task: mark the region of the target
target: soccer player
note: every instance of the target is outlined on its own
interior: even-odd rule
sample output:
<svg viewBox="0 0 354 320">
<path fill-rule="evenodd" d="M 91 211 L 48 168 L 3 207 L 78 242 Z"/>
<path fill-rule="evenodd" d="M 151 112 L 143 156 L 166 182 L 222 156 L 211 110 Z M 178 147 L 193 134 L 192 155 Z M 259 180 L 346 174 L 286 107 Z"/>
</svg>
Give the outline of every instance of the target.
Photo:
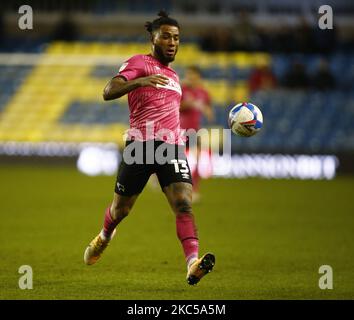
<svg viewBox="0 0 354 320">
<path fill-rule="evenodd" d="M 178 22 L 168 16 L 165 12 L 161 11 L 158 18 L 151 22 L 147 22 L 145 26 L 150 35 L 151 45 L 151 53 L 135 55 L 122 64 L 117 75 L 105 86 L 103 94 L 104 100 L 117 99 L 128 93 L 128 101 L 130 112 L 130 127 L 121 163 L 118 171 L 113 200 L 105 212 L 103 228 L 99 234 L 94 238 L 86 249 L 84 255 L 84 260 L 87 265 L 92 265 L 98 260 L 116 232 L 117 226 L 129 213 L 152 173 L 156 173 L 161 187 L 176 217 L 176 223 L 177 235 L 182 245 L 187 265 L 187 282 L 191 285 L 198 283 L 201 278 L 213 269 L 215 258 L 213 254 L 207 253 L 199 258 L 199 244 L 197 232 L 191 205 L 192 197 L 192 183 L 189 166 L 185 154 L 183 141 L 180 136 L 179 107 L 180 109 L 181 91 L 178 75 L 170 66 L 178 50 L 180 28 Z M 167 162 L 160 162 L 161 155 L 157 157 L 161 149 L 165 147 Z M 139 157 L 138 161 L 131 161 L 131 157 Z M 149 159 L 152 151 L 153 160 Z"/>
<path fill-rule="evenodd" d="M 200 124 L 202 116 L 205 115 L 208 121 L 212 122 L 214 118 L 211 103 L 211 99 L 208 92 L 203 85 L 201 71 L 198 67 L 193 65 L 188 67 L 186 70 L 184 82 L 182 86 L 182 96 L 180 110 L 180 124 L 182 129 L 193 129 L 196 133 L 200 128 Z M 200 139 L 197 137 L 196 168 L 192 174 L 193 188 L 193 194 L 192 198 L 193 202 L 198 202 L 200 197 L 199 192 L 199 182 L 200 178 L 198 170 L 198 166 L 200 158 L 201 150 Z M 189 152 L 193 146 L 189 143 Z"/>
</svg>

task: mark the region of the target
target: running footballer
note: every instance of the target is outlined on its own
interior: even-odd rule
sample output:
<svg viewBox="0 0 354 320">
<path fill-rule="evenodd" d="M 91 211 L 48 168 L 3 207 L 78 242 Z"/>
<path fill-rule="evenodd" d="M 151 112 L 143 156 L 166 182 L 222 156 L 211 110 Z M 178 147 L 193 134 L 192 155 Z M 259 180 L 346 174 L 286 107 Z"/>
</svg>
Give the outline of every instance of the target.
<svg viewBox="0 0 354 320">
<path fill-rule="evenodd" d="M 123 63 L 118 73 L 106 86 L 103 94 L 104 100 L 118 99 L 127 93 L 130 112 L 130 127 L 121 163 L 118 171 L 113 200 L 106 210 L 102 230 L 91 242 L 84 252 L 84 260 L 87 265 L 92 265 L 97 261 L 115 234 L 118 224 L 128 215 L 140 193 L 144 188 L 151 174 L 156 174 L 160 185 L 176 217 L 176 223 L 177 235 L 182 245 L 187 265 L 187 282 L 191 285 L 198 283 L 201 278 L 213 269 L 215 258 L 213 254 L 209 253 L 205 254 L 199 258 L 199 242 L 191 204 L 192 200 L 192 181 L 189 166 L 186 158 L 183 140 L 180 136 L 180 126 L 179 113 L 181 97 L 181 89 L 178 76 L 169 65 L 174 60 L 178 50 L 180 28 L 178 22 L 170 17 L 164 12 L 160 12 L 159 17 L 152 22 L 147 22 L 145 26 L 150 35 L 151 43 L 151 53 L 135 55 Z M 153 154 L 152 162 L 150 155 Z"/>
</svg>

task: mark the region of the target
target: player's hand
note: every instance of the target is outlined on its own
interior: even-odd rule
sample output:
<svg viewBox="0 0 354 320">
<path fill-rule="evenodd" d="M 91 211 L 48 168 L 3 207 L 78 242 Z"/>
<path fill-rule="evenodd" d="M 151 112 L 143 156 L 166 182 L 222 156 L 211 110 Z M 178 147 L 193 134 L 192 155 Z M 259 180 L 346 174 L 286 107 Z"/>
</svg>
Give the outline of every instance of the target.
<svg viewBox="0 0 354 320">
<path fill-rule="evenodd" d="M 158 85 L 164 86 L 168 84 L 169 80 L 166 76 L 159 74 L 155 74 L 157 75 L 146 76 L 148 77 L 143 77 L 138 79 L 140 86 L 145 86 L 158 87 Z"/>
</svg>

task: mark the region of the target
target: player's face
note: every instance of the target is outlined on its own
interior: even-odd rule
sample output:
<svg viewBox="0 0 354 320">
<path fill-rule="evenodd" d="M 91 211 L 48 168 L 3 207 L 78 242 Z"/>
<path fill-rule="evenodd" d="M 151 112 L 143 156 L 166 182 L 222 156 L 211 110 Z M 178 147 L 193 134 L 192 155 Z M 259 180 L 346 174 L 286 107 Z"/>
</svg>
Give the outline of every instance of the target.
<svg viewBox="0 0 354 320">
<path fill-rule="evenodd" d="M 152 40 L 154 47 L 153 45 L 154 54 L 163 64 L 167 64 L 173 61 L 178 50 L 179 42 L 179 29 L 175 26 L 166 25 L 162 25 L 158 31 L 154 35 Z"/>
</svg>

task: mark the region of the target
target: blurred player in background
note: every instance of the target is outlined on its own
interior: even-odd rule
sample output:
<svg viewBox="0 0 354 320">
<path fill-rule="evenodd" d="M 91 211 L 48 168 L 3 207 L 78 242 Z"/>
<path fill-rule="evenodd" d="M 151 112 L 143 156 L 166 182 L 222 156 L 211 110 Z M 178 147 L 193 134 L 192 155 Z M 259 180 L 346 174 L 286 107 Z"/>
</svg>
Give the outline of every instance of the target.
<svg viewBox="0 0 354 320">
<path fill-rule="evenodd" d="M 144 188 L 151 174 L 156 174 L 162 189 L 176 217 L 176 224 L 177 234 L 183 248 L 187 265 L 187 282 L 192 285 L 198 283 L 201 278 L 213 269 L 215 258 L 213 254 L 208 253 L 199 258 L 199 242 L 191 206 L 192 194 L 191 176 L 183 144 L 180 140 L 180 128 L 179 111 L 182 92 L 177 74 L 169 65 L 175 58 L 179 44 L 179 25 L 177 21 L 171 18 L 164 12 L 160 12 L 159 17 L 152 22 L 146 23 L 146 28 L 150 35 L 151 45 L 151 53 L 135 55 L 123 63 L 118 73 L 105 87 L 103 96 L 105 100 L 117 99 L 128 93 L 128 101 L 130 112 L 130 128 L 120 167 L 118 171 L 113 201 L 106 210 L 103 228 L 99 234 L 93 239 L 85 251 L 84 258 L 85 263 L 90 265 L 96 262 L 115 234 L 117 225 L 128 215 L 140 193 Z M 130 150 L 131 144 L 136 147 L 141 146 L 143 151 L 142 163 L 128 163 L 124 155 L 126 151 Z M 156 160 L 156 150 L 162 145 L 175 150 L 173 158 L 162 164 Z M 166 130 L 173 134 L 173 143 L 167 143 L 163 137 L 159 138 L 158 133 L 161 129 Z M 152 150 L 154 155 L 152 164 L 147 163 L 147 154 Z M 146 214 L 151 215 L 151 223 L 154 223 L 153 208 L 147 208 Z M 148 128 L 148 123 L 153 123 L 153 133 Z"/>
<path fill-rule="evenodd" d="M 185 78 L 182 87 L 182 95 L 180 111 L 180 124 L 182 129 L 193 129 L 197 132 L 200 128 L 201 122 L 203 114 L 207 118 L 208 122 L 214 121 L 214 117 L 212 108 L 210 95 L 203 85 L 201 71 L 198 67 L 193 65 L 186 69 Z M 188 147 L 187 153 L 192 152 L 192 148 L 196 147 L 196 167 L 192 174 L 193 188 L 193 196 L 192 201 L 197 202 L 200 200 L 199 187 L 200 174 L 199 176 L 198 166 L 201 154 L 201 144 L 198 136 L 197 142 L 197 146 L 190 145 L 187 141 Z"/>
</svg>

